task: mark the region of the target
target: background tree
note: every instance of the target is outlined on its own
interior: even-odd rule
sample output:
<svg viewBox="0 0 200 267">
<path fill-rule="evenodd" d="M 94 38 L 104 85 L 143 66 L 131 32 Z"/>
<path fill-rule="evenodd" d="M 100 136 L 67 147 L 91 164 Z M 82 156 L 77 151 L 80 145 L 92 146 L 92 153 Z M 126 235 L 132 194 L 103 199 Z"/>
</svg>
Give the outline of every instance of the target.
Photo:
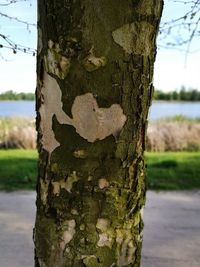
<svg viewBox="0 0 200 267">
<path fill-rule="evenodd" d="M 140 266 L 143 223 L 141 213 L 145 200 L 145 166 L 143 154 L 145 147 L 145 140 L 148 110 L 151 102 L 153 88 L 152 83 L 153 69 L 156 47 L 155 43 L 162 11 L 163 1 L 154 1 L 144 0 L 130 1 L 112 0 L 106 1 L 100 0 L 88 1 L 42 0 L 38 3 L 39 20 L 38 25 L 38 50 L 37 71 L 38 75 L 37 98 L 37 118 L 39 161 L 39 171 L 37 191 L 37 213 L 34 236 L 35 246 L 35 267 L 85 266 L 89 267 Z"/>
</svg>

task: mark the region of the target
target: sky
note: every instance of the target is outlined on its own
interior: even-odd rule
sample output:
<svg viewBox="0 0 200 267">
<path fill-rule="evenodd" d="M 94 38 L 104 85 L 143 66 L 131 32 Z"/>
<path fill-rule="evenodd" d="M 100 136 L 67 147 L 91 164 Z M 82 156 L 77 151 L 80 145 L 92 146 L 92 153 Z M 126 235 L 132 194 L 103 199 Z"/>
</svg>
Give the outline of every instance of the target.
<svg viewBox="0 0 200 267">
<path fill-rule="evenodd" d="M 25 54 L 20 52 L 14 55 L 11 49 L 4 49 L 0 48 L 0 54 L 3 58 L 0 57 L 0 93 L 8 90 L 12 90 L 16 92 L 34 92 L 36 85 L 36 58 L 29 54 Z M 0 16 L 0 34 L 3 34 L 9 37 L 17 44 L 22 44 L 26 46 L 36 48 L 37 33 L 35 27 L 30 27 L 30 33 L 28 29 L 27 31 L 27 26 L 21 23 Z M 27 21 L 32 23 L 36 23 L 37 14 L 36 0 L 30 0 L 26 1 L 21 1 L 18 3 L 3 7 L 4 6 L 0 6 L 0 12 L 7 14 L 10 16 L 19 18 L 22 20 Z M 8 2 L 6 0 L 0 0 L 0 4 Z M 0 44 L 2 43 L 2 39 L 0 37 Z"/>
<path fill-rule="evenodd" d="M 200 78 L 199 74 L 200 66 L 200 36 L 193 39 L 190 49 L 190 53 L 186 53 L 186 48 L 186 47 L 174 49 L 168 49 L 162 48 L 163 42 L 160 40 L 162 36 L 158 37 L 158 50 L 154 70 L 154 84 L 155 88 L 165 91 L 170 91 L 178 89 L 182 86 L 184 86 L 187 88 L 194 88 L 200 90 Z M 182 16 L 186 14 L 191 8 L 191 4 L 184 4 L 184 3 L 193 1 L 183 0 L 183 4 L 179 3 L 182 1 L 166 0 L 165 3 L 161 23 L 173 20 Z M 178 32 L 171 32 L 170 38 L 164 42 L 170 41 L 172 40 L 175 34 L 177 39 Z M 184 38 L 188 38 L 188 31 L 182 32 L 184 37 Z M 196 15 L 199 16 L 199 13 Z M 185 51 L 182 51 L 183 48 Z"/>
<path fill-rule="evenodd" d="M 163 41 L 160 40 L 162 36 L 158 38 L 157 58 L 156 58 L 154 74 L 154 84 L 155 88 L 165 91 L 170 91 L 178 89 L 182 86 L 194 88 L 200 90 L 200 79 L 199 75 L 200 65 L 200 52 L 191 53 L 187 54 L 183 51 L 172 49 L 167 49 L 163 48 Z M 20 52 L 13 54 L 12 50 L 8 49 L 0 48 L 0 92 L 11 90 L 18 92 L 34 92 L 36 85 L 36 58 L 29 54 L 25 54 Z M 37 38 L 37 32 L 35 27 L 31 27 L 27 31 L 27 26 L 10 19 L 0 16 L 0 34 L 3 34 L 7 36 L 18 44 L 22 44 L 29 47 L 36 48 Z M 1 5 L 10 2 L 7 0 L 0 0 L 0 9 L 0 13 L 6 14 L 12 17 L 16 17 L 27 22 L 36 23 L 37 14 L 36 0 L 22 0 L 18 3 L 6 6 L 1 6 Z M 170 21 L 184 15 L 188 10 L 190 6 L 180 3 L 180 1 L 166 0 L 162 18 L 162 22 Z M 200 39 L 196 38 L 193 42 L 190 51 L 200 50 Z M 2 38 L 0 38 L 0 44 L 4 44 Z"/>
</svg>

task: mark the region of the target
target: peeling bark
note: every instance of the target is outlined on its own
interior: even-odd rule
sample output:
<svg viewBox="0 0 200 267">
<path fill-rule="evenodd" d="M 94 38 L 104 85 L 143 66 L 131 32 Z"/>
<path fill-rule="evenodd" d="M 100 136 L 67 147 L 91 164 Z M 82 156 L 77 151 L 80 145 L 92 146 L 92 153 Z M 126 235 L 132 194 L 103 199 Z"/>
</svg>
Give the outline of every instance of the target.
<svg viewBox="0 0 200 267">
<path fill-rule="evenodd" d="M 38 74 L 37 91 L 37 119 L 39 163 L 37 194 L 37 211 L 34 235 L 35 249 L 35 267 L 114 267 L 127 266 L 140 267 L 140 262 L 143 230 L 142 209 L 145 203 L 145 166 L 143 154 L 145 147 L 145 141 L 148 111 L 151 101 L 153 87 L 152 82 L 156 46 L 155 42 L 162 9 L 163 1 L 147 0 L 132 1 L 110 0 L 74 0 L 42 0 L 38 2 L 39 17 L 38 26 L 39 32 L 37 70 Z"/>
</svg>

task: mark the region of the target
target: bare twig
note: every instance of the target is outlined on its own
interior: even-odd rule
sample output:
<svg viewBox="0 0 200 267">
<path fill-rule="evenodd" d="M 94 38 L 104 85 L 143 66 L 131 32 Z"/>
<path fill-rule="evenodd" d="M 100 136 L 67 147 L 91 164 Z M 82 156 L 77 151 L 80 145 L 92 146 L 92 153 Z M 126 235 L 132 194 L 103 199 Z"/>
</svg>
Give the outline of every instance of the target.
<svg viewBox="0 0 200 267">
<path fill-rule="evenodd" d="M 8 19 L 13 20 L 20 23 L 24 24 L 27 26 L 27 30 L 28 29 L 31 27 L 29 26 L 36 27 L 36 24 L 34 23 L 29 22 L 22 20 L 17 17 L 13 17 L 8 15 L 9 14 L 1 13 L 0 11 L 0 16 L 4 17 Z"/>
<path fill-rule="evenodd" d="M 0 43 L 0 48 L 2 48 L 11 49 L 15 55 L 18 51 L 25 53 L 30 54 L 34 56 L 36 53 L 36 49 L 18 43 L 8 36 L 7 36 L 1 32 L 0 35 L 0 40 L 2 40 Z M 17 17 L 12 16 L 4 12 L 0 12 L 0 17 L 2 17 L 11 21 L 21 24 L 25 25 L 29 33 L 31 32 L 31 27 L 36 28 L 36 24 L 34 23 L 23 20 Z M 5 7 L 10 5 L 19 3 L 20 2 L 29 2 L 29 0 L 2 0 L 0 6 L 5 6 Z M 1 54 L 1 59 L 3 58 Z"/>
<path fill-rule="evenodd" d="M 167 0 L 170 2 L 178 3 L 186 6 L 187 5 L 188 10 L 186 13 L 179 17 L 166 22 L 162 23 L 160 27 L 159 46 L 161 47 L 177 49 L 180 50 L 185 51 L 186 55 L 186 59 L 189 53 L 193 52 L 192 49 L 192 43 L 195 38 L 195 37 L 200 36 L 200 0 L 187 1 L 185 0 Z"/>
<path fill-rule="evenodd" d="M 28 0 L 9 0 L 11 1 L 7 1 L 4 3 L 0 3 L 0 6 L 8 6 L 12 4 L 14 4 L 20 2 L 24 2 Z"/>
<path fill-rule="evenodd" d="M 6 36 L 2 34 L 0 34 L 0 38 L 2 38 L 7 45 L 0 44 L 0 48 L 4 48 L 11 49 L 15 55 L 17 52 L 18 51 L 33 55 L 34 57 L 36 53 L 36 49 L 25 46 L 18 44 L 17 44 L 10 39 Z"/>
</svg>

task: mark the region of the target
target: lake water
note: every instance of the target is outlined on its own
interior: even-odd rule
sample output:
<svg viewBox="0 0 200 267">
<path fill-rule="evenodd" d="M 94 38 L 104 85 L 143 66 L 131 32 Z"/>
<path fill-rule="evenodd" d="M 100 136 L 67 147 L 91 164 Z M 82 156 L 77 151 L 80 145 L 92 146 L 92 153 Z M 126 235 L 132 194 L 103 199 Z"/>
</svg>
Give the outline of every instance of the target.
<svg viewBox="0 0 200 267">
<path fill-rule="evenodd" d="M 172 101 L 174 102 L 166 101 L 153 101 L 152 105 L 150 108 L 149 119 L 152 120 L 156 120 L 161 118 L 172 117 L 176 116 L 177 115 L 181 115 L 185 116 L 189 118 L 195 118 L 200 117 L 200 102 L 180 102 Z"/>
<path fill-rule="evenodd" d="M 35 102 L 33 101 L 0 101 L 0 117 L 35 117 Z"/>
<path fill-rule="evenodd" d="M 153 103 L 150 109 L 149 119 L 152 121 L 152 120 L 156 120 L 162 118 L 168 117 L 172 117 L 178 115 L 183 115 L 192 118 L 200 117 L 200 102 L 178 102 L 158 101 L 153 101 Z M 22 117 L 35 117 L 35 105 L 34 101 L 0 101 L 0 117 L 9 117 L 13 116 Z"/>
</svg>

